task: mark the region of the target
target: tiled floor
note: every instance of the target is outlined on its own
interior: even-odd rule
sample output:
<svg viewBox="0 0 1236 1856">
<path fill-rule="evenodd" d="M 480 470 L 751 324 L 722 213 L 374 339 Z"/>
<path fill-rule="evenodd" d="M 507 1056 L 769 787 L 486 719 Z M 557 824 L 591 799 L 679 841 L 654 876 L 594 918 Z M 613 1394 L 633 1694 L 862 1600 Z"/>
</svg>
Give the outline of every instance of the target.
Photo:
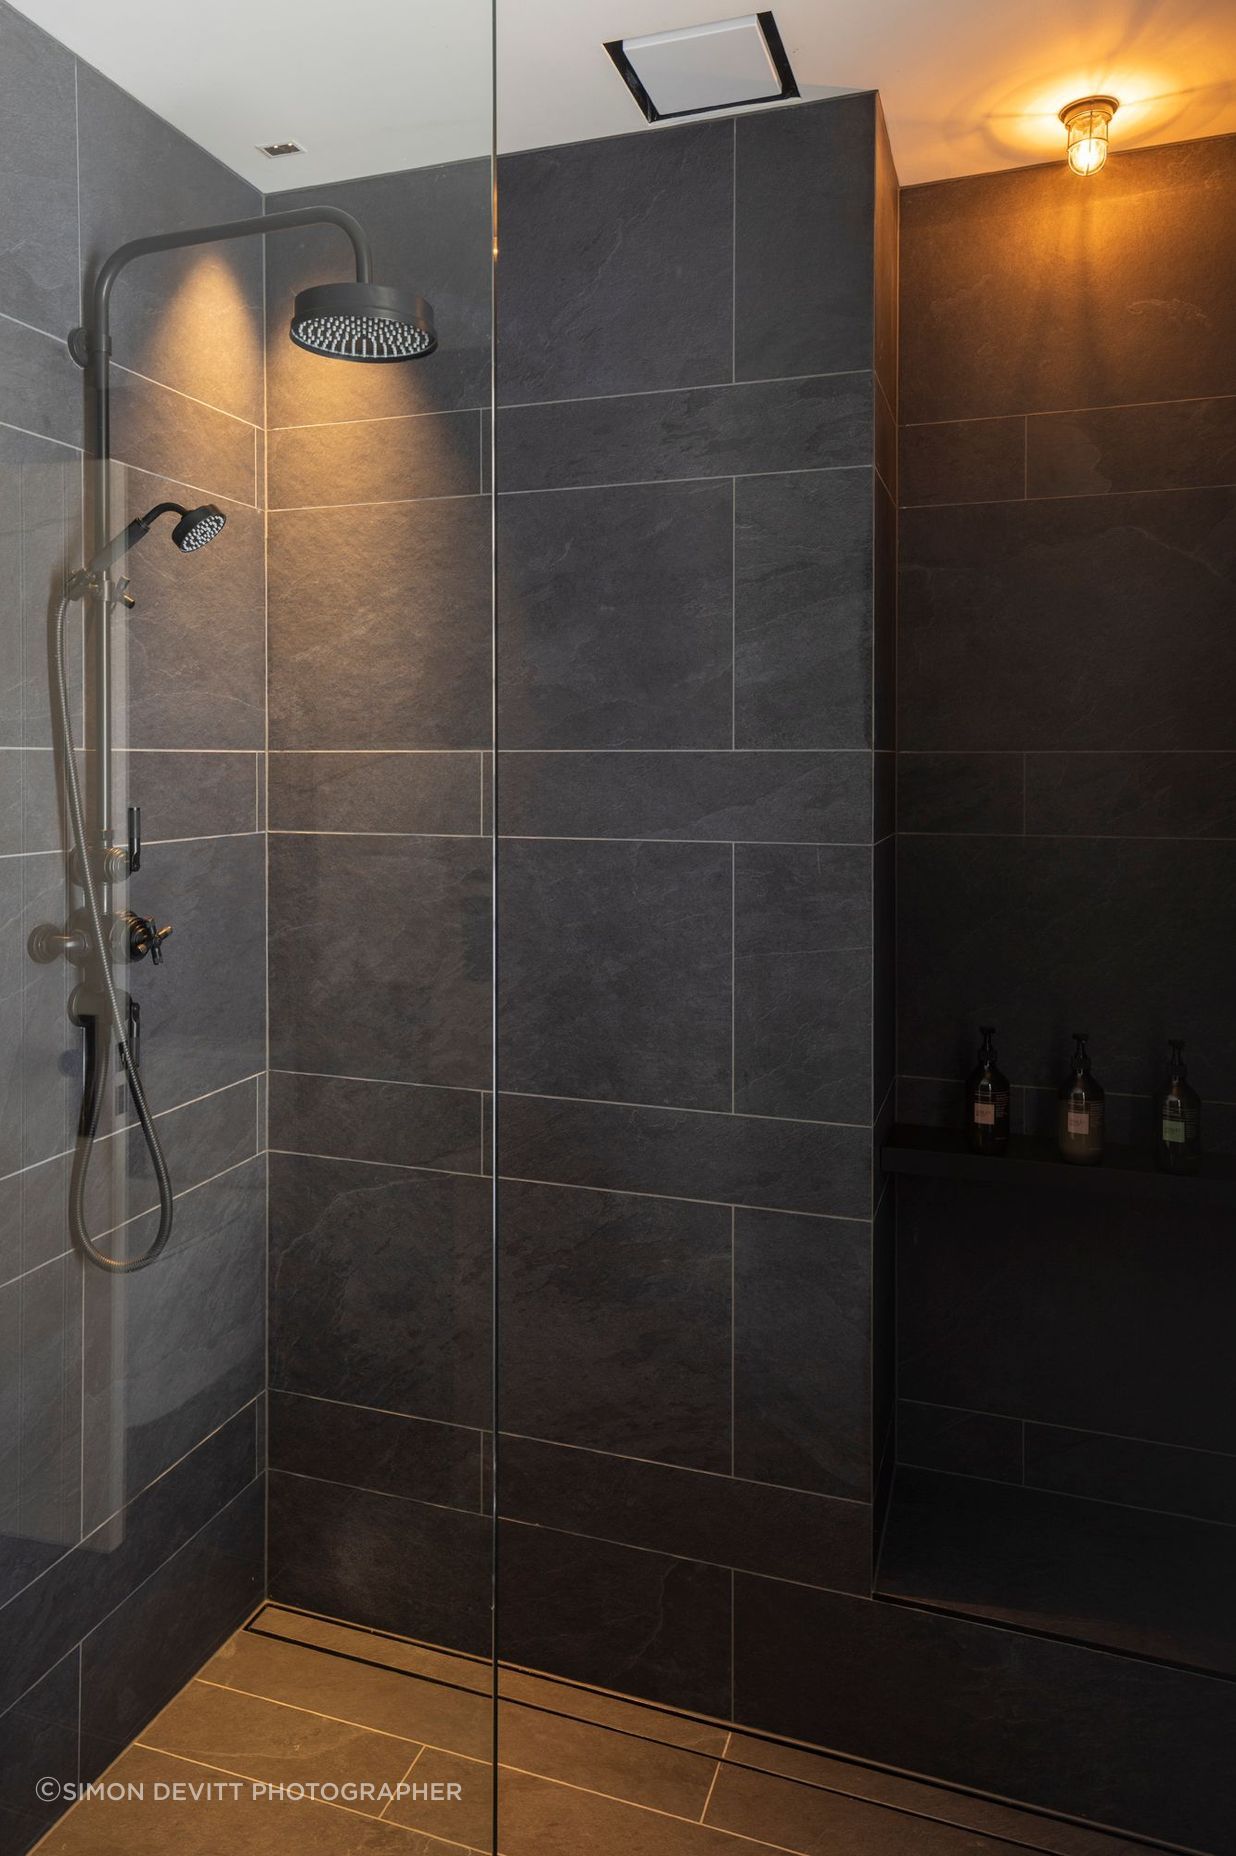
<svg viewBox="0 0 1236 1856">
<path fill-rule="evenodd" d="M 142 1786 L 145 1796 L 94 1798 L 77 1806 L 38 1847 L 47 1856 L 216 1856 L 431 1856 L 490 1851 L 491 1798 L 488 1669 L 482 1664 L 268 1605 L 232 1638 L 108 1770 L 108 1788 Z M 503 1675 L 499 1844 L 504 1856 L 810 1856 L 1014 1856 L 1023 1849 L 1063 1856 L 1145 1856 L 1145 1848 L 1084 1830 L 556 1682 L 510 1672 Z"/>
</svg>

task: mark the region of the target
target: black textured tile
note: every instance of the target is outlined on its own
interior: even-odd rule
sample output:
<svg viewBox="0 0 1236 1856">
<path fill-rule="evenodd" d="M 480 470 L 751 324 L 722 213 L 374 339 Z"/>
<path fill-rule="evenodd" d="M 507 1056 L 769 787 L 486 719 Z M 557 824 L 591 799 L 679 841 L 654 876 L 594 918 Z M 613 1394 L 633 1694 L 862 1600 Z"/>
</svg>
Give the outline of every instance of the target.
<svg viewBox="0 0 1236 1856">
<path fill-rule="evenodd" d="M 731 855 L 727 846 L 508 840 L 500 860 L 499 1067 L 505 1086 L 517 1091 L 717 1109 L 731 1106 Z"/>
<path fill-rule="evenodd" d="M 857 469 L 741 478 L 735 486 L 735 568 L 734 617 L 736 745 L 749 748 L 857 748 L 872 745 L 873 518 L 871 472 Z"/>
<path fill-rule="evenodd" d="M 475 834 L 481 829 L 481 769 L 479 753 L 413 753 L 369 754 L 361 752 L 302 753 L 288 752 L 272 755 L 269 765 L 270 829 L 296 831 L 423 833 L 433 835 Z"/>
<path fill-rule="evenodd" d="M 68 1021 L 67 1005 L 75 980 L 74 970 L 59 961 L 41 967 L 30 959 L 27 945 L 30 932 L 41 923 L 63 924 L 69 911 L 64 861 L 60 853 L 0 859 L 0 1172 L 7 1173 L 63 1151 L 70 1143 L 76 1116 L 76 1082 L 82 1037 Z"/>
<path fill-rule="evenodd" d="M 1222 1305 L 1234 1267 L 1222 1212 L 1119 1201 L 1062 1209 L 1058 1194 L 1049 1219 L 1035 1194 L 985 1186 L 903 1181 L 899 1183 L 899 1387 L 903 1397 L 973 1410 L 1013 1414 L 1046 1423 L 1225 1452 L 1231 1445 L 1230 1390 L 1221 1358 Z"/>
<path fill-rule="evenodd" d="M 202 1528 L 251 1481 L 254 1474 L 254 1424 L 251 1410 L 239 1414 L 134 1500 L 123 1513 L 110 1519 L 0 1611 L 0 1696 L 7 1707 Z"/>
<path fill-rule="evenodd" d="M 480 488 L 480 413 L 452 411 L 343 423 L 273 427 L 267 434 L 267 493 L 271 510 L 314 509 L 329 506 L 375 505 L 478 495 Z M 397 515 L 388 511 L 386 520 L 398 521 Z"/>
<path fill-rule="evenodd" d="M 507 155 L 501 163 L 502 264 L 497 353 L 500 398 L 505 402 L 540 401 L 710 383 L 732 379 L 733 127 L 728 121 L 675 127 L 654 137 L 641 133 Z"/>
<path fill-rule="evenodd" d="M 901 833 L 1021 834 L 1025 813 L 1026 757 L 1020 753 L 995 753 L 901 752 L 897 758 L 897 827 Z"/>
<path fill-rule="evenodd" d="M 725 1208 L 646 1197 L 507 1182 L 501 1189 L 498 1237 L 502 1348 L 501 1422 L 506 1429 L 530 1437 L 715 1470 L 729 1470 L 731 1455 L 731 1216 Z"/>
<path fill-rule="evenodd" d="M 731 744 L 733 621 L 733 491 L 728 481 L 666 483 L 504 497 L 498 505 L 498 697 L 501 744 L 511 748 L 586 748 L 727 747 Z"/>
<path fill-rule="evenodd" d="M 1069 836 L 1236 837 L 1236 753 L 1095 753 L 1026 755 L 1026 831 Z"/>
<path fill-rule="evenodd" d="M 153 845 L 143 859 L 141 872 L 127 883 L 128 907 L 174 927 L 160 968 L 147 961 L 128 969 L 128 987 L 141 1006 L 143 1079 L 152 1101 L 173 1103 L 218 1088 L 265 1068 L 266 990 L 263 967 L 265 843 L 260 836 L 252 835 Z"/>
<path fill-rule="evenodd" d="M 1232 1537 L 1228 1528 L 1187 1518 L 986 1480 L 903 1467 L 898 1470 L 877 1576 L 880 1592 L 966 1614 L 1226 1674 L 1236 1673 L 1236 1609 L 1231 1596 Z"/>
<path fill-rule="evenodd" d="M 852 752 L 523 752 L 500 757 L 500 829 L 512 836 L 716 840 L 720 841 L 865 843 L 871 814 L 871 758 L 863 749 Z"/>
<path fill-rule="evenodd" d="M 1026 1428 L 1026 1480 L 1029 1485 L 1050 1490 L 1231 1525 L 1236 1524 L 1236 1455 L 1194 1450 L 1031 1423 Z"/>
<path fill-rule="evenodd" d="M 972 1066 L 974 1028 L 985 1022 L 999 1027 L 1002 1068 L 1016 1081 L 1053 1089 L 1063 1079 L 1075 1027 L 1089 1031 L 1095 1074 L 1111 1092 L 1143 1096 L 1157 1085 L 1169 1036 L 1188 1042 L 1191 1077 L 1203 1096 L 1236 1100 L 1236 981 L 1226 955 L 1225 931 L 1236 899 L 1236 847 L 1229 843 L 1157 840 L 970 837 L 906 837 L 899 844 L 900 1061 L 910 1075 L 964 1077 Z M 1088 931 L 1080 937 L 1065 926 L 1079 898 L 1084 896 Z M 1172 958 L 1164 960 L 1164 942 L 1170 934 Z"/>
<path fill-rule="evenodd" d="M 268 415 L 272 425 L 382 417 L 487 404 L 490 397 L 493 181 L 488 159 L 458 161 L 266 195 L 268 213 L 319 204 L 341 207 L 359 216 L 372 246 L 375 276 L 385 283 L 425 296 L 433 306 L 439 346 L 423 365 L 370 367 L 328 366 L 286 339 L 296 291 L 348 272 L 349 247 L 342 233 L 332 227 L 304 227 L 269 235 L 266 240 L 267 354 Z"/>
<path fill-rule="evenodd" d="M 478 1092 L 369 1081 L 348 1076 L 310 1075 L 275 1070 L 270 1077 L 270 1146 L 277 1150 L 397 1165 L 441 1168 L 453 1172 L 481 1171 L 481 1110 Z"/>
<path fill-rule="evenodd" d="M 1118 491 L 1176 489 L 1236 483 L 1236 397 L 1085 410 L 1032 417 L 1027 423 L 1027 491 L 1032 495 L 1052 497 Z"/>
<path fill-rule="evenodd" d="M 889 750 L 881 750 L 873 755 L 872 830 L 873 839 L 877 842 L 895 834 L 897 821 L 897 756 Z"/>
<path fill-rule="evenodd" d="M 479 1509 L 481 1494 L 481 1432 L 403 1416 L 393 1413 L 275 1391 L 269 1397 L 271 1469 L 457 1508 Z"/>
<path fill-rule="evenodd" d="M 1095 1822 L 1200 1848 L 1224 1848 L 1236 1798 L 1225 1750 L 1236 1725 L 1232 1685 L 1075 1645 L 1000 1630 L 992 1626 L 738 1574 L 735 1583 L 736 1718 L 744 1724 Z M 1005 1698 L 1001 1708 L 986 1705 L 994 1688 Z"/>
<path fill-rule="evenodd" d="M 128 558 L 127 568 L 138 605 L 122 621 L 127 651 L 128 740 L 134 748 L 262 749 L 265 744 L 266 645 L 264 532 L 262 517 L 252 508 L 224 501 L 227 525 L 213 545 L 185 557 L 156 533 Z M 124 477 L 125 515 L 130 519 L 147 511 L 157 500 L 172 499 L 191 506 L 203 499 L 185 484 L 129 470 Z"/>
<path fill-rule="evenodd" d="M 871 1227 L 865 1222 L 846 1223 L 740 1209 L 735 1213 L 735 1473 L 753 1479 L 861 1501 L 870 1500 L 873 1473 L 871 1427 Z"/>
<path fill-rule="evenodd" d="M 751 112 L 735 120 L 735 363 L 737 378 L 762 379 L 869 368 L 873 365 L 873 323 L 876 97 L 868 93 L 813 102 L 790 110 Z"/>
<path fill-rule="evenodd" d="M 499 1546 L 504 1605 L 498 1619 L 498 1653 L 504 1660 L 671 1706 L 728 1717 L 730 1704 L 730 1573 L 726 1569 L 509 1521 L 502 1525 Z M 545 1604 L 545 1593 L 553 1592 L 554 1604 Z"/>
<path fill-rule="evenodd" d="M 266 1162 L 260 1157 L 178 1200 L 172 1241 L 157 1267 L 117 1278 L 94 1270 L 85 1281 L 82 1321 L 84 1357 L 84 1526 L 92 1530 L 261 1393 L 265 1366 L 265 1266 Z M 108 1247 L 121 1256 L 135 1255 L 153 1240 L 156 1218 L 151 1212 Z"/>
<path fill-rule="evenodd" d="M 1026 493 L 1027 449 L 1026 420 L 1019 416 L 903 426 L 900 433 L 899 468 L 901 506 L 964 504 L 1021 499 Z"/>
<path fill-rule="evenodd" d="M 23 1856 L 67 1806 L 63 1797 L 41 1802 L 35 1787 L 40 1779 L 52 1777 L 64 1784 L 74 1782 L 77 1773 L 79 1668 L 76 1648 L 10 1707 L 0 1720 L 0 1847 L 3 1856 Z"/>
<path fill-rule="evenodd" d="M 1202 490 L 903 513 L 900 628 L 902 746 L 915 749 L 1223 749 L 1233 745 L 1233 711 L 1223 679 L 1213 676 L 1213 664 L 1224 661 L 1226 621 L 1236 580 L 1236 491 Z M 1187 629 L 1178 622 L 1182 609 L 1191 615 Z"/>
<path fill-rule="evenodd" d="M 89 1635 L 82 1645 L 81 1734 L 82 1778 L 93 1778 L 115 1758 L 252 1609 L 261 1594 L 263 1578 L 264 1492 L 261 1480 L 254 1480 L 198 1534 Z"/>
<path fill-rule="evenodd" d="M 349 1162 L 277 1155 L 271 1161 L 270 1294 L 270 1384 L 276 1390 L 303 1393 L 451 1423 L 484 1426 L 489 1408 L 488 1358 L 491 1272 L 489 1190 L 486 1181 Z"/>
<path fill-rule="evenodd" d="M 248 238 L 139 257 L 126 268 L 113 300 L 114 361 L 252 423 L 263 420 L 262 248 L 259 239 Z M 79 62 L 77 107 L 80 142 L 81 256 L 88 277 L 119 244 L 175 227 L 205 225 L 249 217 L 261 212 L 261 193 L 128 92 L 90 66 Z"/>
<path fill-rule="evenodd" d="M 899 302 L 900 188 L 883 108 L 877 91 L 874 100 L 875 134 L 875 156 L 873 213 L 873 366 L 890 404 L 890 410 L 896 417 L 898 397 L 898 340 Z M 895 483 L 889 484 L 895 495 Z"/>
<path fill-rule="evenodd" d="M 512 1437 L 502 1441 L 499 1490 L 501 1512 L 506 1518 L 784 1578 L 803 1579 L 842 1590 L 867 1591 L 871 1579 L 870 1513 L 865 1504 L 714 1474 Z"/>
<path fill-rule="evenodd" d="M 490 854 L 484 839 L 274 835 L 270 841 L 270 973 L 271 1063 L 277 1068 L 467 1088 L 485 1087 L 490 1078 Z M 347 1011 L 337 1009 L 345 959 L 348 982 Z"/>
<path fill-rule="evenodd" d="M 299 511 L 269 516 L 270 680 L 270 745 L 277 749 L 481 748 L 491 741 L 492 572 L 489 504 L 481 499 L 459 499 L 408 508 Z"/>
<path fill-rule="evenodd" d="M 80 375 L 59 335 L 50 336 L 0 314 L 0 399 L 12 424 L 26 433 L 44 435 L 66 447 L 81 445 Z"/>
<path fill-rule="evenodd" d="M 5 72 L 6 103 L 0 137 L 0 166 L 8 178 L 0 221 L 0 240 L 6 252 L 5 276 L 0 289 L 0 313 L 53 333 L 65 331 L 79 319 L 75 62 L 70 50 L 8 6 L 0 17 L 0 62 Z M 19 1800 L 21 1808 L 35 1810 L 33 1798 Z"/>
<path fill-rule="evenodd" d="M 1023 1425 L 1018 1419 L 901 1400 L 897 1410 L 897 1454 L 899 1463 L 944 1472 L 1020 1484 L 1023 1474 Z"/>
<path fill-rule="evenodd" d="M 498 489 L 508 491 L 728 476 L 736 474 L 870 466 L 872 451 L 871 376 L 865 372 L 787 381 L 661 392 L 507 408 L 500 413 L 497 430 Z"/>
<path fill-rule="evenodd" d="M 873 548 L 872 741 L 877 750 L 895 751 L 897 744 L 896 672 L 897 668 L 898 548 L 898 514 L 895 503 L 878 475 L 873 482 Z"/>
<path fill-rule="evenodd" d="M 1233 232 L 1236 215 L 1236 157 L 1230 135 L 1111 155 L 1095 199 L 1061 161 L 907 190 L 902 201 L 902 417 L 908 422 L 1139 403 L 1234 392 Z M 1102 340 L 1094 339 L 1096 264 L 1102 273 Z"/>
<path fill-rule="evenodd" d="M 872 853 L 869 847 L 741 845 L 734 852 L 734 1107 L 741 1113 L 857 1123 L 870 1118 L 872 1087 L 872 976 L 873 942 Z"/>
<path fill-rule="evenodd" d="M 269 1474 L 269 1584 L 271 1596 L 283 1602 L 478 1655 L 488 1652 L 491 1585 L 489 1517 L 274 1471 Z"/>
<path fill-rule="evenodd" d="M 81 1275 L 76 1257 L 64 1257 L 0 1288 L 0 1356 L 4 1362 L 0 1385 L 0 1603 L 4 1603 L 75 1545 L 80 1537 L 82 1450 Z"/>
<path fill-rule="evenodd" d="M 827 1214 L 847 1218 L 867 1218 L 871 1208 L 871 1135 L 862 1128 L 614 1104 L 504 1095 L 499 1120 L 500 1167 L 504 1174 L 533 1179 Z"/>
<path fill-rule="evenodd" d="M 0 425 L 0 568 L 9 591 L 8 617 L 0 635 L 0 742 L 7 747 L 51 747 L 53 741 L 49 675 L 49 625 L 67 573 L 80 559 L 81 460 L 76 450 Z M 79 608 L 69 617 L 66 634 L 73 715 L 80 718 L 81 652 L 82 627 Z M 20 418 L 7 385 L 0 384 L 9 417 Z M 0 320 L 0 370 L 3 365 L 7 329 L 18 327 Z M 38 810 L 44 830 L 52 825 L 42 807 Z"/>
<path fill-rule="evenodd" d="M 896 941 L 896 839 L 887 837 L 872 849 L 871 1085 L 868 1112 L 874 1122 L 884 1108 L 891 1116 L 891 1103 L 896 1074 L 897 1054 Z"/>
<path fill-rule="evenodd" d="M 254 752 L 131 751 L 124 768 L 123 802 L 141 806 L 143 843 L 152 845 L 160 841 L 252 832 L 258 829 L 257 804 L 260 764 Z M 124 816 L 118 794 L 117 816 Z"/>
<path fill-rule="evenodd" d="M 227 498 L 251 507 L 258 503 L 256 434 L 252 424 L 120 366 L 112 366 L 112 444 L 114 457 L 139 471 L 178 477 L 197 493 L 189 502 Z"/>
</svg>

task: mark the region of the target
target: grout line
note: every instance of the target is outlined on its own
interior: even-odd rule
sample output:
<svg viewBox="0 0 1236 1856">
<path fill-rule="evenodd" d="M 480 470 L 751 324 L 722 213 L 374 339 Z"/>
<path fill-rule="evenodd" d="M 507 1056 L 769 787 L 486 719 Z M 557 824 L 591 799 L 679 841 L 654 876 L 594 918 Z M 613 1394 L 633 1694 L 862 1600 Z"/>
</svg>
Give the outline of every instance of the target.
<svg viewBox="0 0 1236 1856">
<path fill-rule="evenodd" d="M 497 497 L 561 494 L 583 494 L 603 490 L 646 487 L 664 484 L 723 482 L 736 477 L 740 480 L 764 479 L 790 477 L 826 477 L 849 472 L 873 472 L 874 467 L 869 460 L 845 464 L 794 466 L 756 471 L 719 471 L 688 476 L 656 475 L 630 479 L 567 484 L 544 484 L 498 490 Z"/>
<path fill-rule="evenodd" d="M 561 1102 L 584 1105 L 646 1110 L 659 1113 L 672 1113 L 705 1116 L 715 1119 L 770 1122 L 780 1125 L 817 1129 L 824 1127 L 844 1128 L 858 1132 L 871 1133 L 871 1123 L 838 1121 L 758 1114 L 747 1111 L 738 1114 L 732 1109 L 709 1109 L 686 1104 L 634 1102 L 616 1098 L 592 1098 L 545 1094 L 541 1092 L 514 1090 L 508 1087 L 501 1090 L 502 1097 L 534 1101 Z M 671 1193 L 651 1195 L 661 1197 L 676 1197 L 680 1195 Z"/>
<path fill-rule="evenodd" d="M 622 1186 L 598 1186 L 585 1183 L 546 1179 L 505 1172 L 500 1175 L 501 1182 L 533 1185 L 555 1190 L 595 1192 L 681 1203 L 719 1206 L 798 1218 L 809 1217 L 825 1222 L 868 1225 L 871 1221 L 870 1214 L 849 1214 L 803 1211 L 793 1207 L 762 1205 L 725 1198 L 707 1198 L 680 1193 L 658 1193 Z"/>
<path fill-rule="evenodd" d="M 950 501 L 901 504 L 903 510 L 918 512 L 941 509 L 1008 507 L 1021 507 L 1026 505 L 1092 502 L 1108 503 L 1128 497 L 1195 495 L 1234 487 L 1232 478 L 1204 483 L 1130 487 L 1103 491 L 1065 491 L 1052 495 L 1042 494 L 1011 497 L 983 497 Z"/>
<path fill-rule="evenodd" d="M 726 1737 L 722 1753 L 716 1763 L 715 1767 L 698 1821 L 702 1825 L 706 1823 L 708 1811 L 711 1804 L 713 1794 L 724 1763 L 733 1734 L 729 1732 Z"/>
<path fill-rule="evenodd" d="M 426 1745 L 422 1744 L 418 1749 L 412 1760 L 398 1783 L 400 1788 L 406 1785 L 411 1773 L 427 1749 Z M 384 1804 L 383 1808 L 379 1815 L 379 1821 L 385 1820 L 392 1803 L 396 1802 L 397 1794 Z"/>
<path fill-rule="evenodd" d="M 1017 419 L 1048 419 L 1075 416 L 1082 413 L 1106 413 L 1116 411 L 1139 411 L 1154 407 L 1206 404 L 1218 400 L 1236 400 L 1235 394 L 1185 396 L 1171 399 L 1084 405 L 1059 408 L 1036 409 L 1021 413 L 995 413 L 959 416 L 950 418 L 904 422 L 902 429 L 906 430 L 962 424 L 983 424 Z"/>
<path fill-rule="evenodd" d="M 271 1075 L 311 1076 L 333 1081 L 351 1081 L 373 1083 L 385 1087 L 432 1090 L 444 1093 L 476 1094 L 482 1097 L 490 1093 L 488 1085 L 470 1086 L 443 1085 L 411 1082 L 400 1079 L 363 1077 L 343 1073 L 288 1069 L 277 1065 L 271 1067 Z"/>
<path fill-rule="evenodd" d="M 1088 1437 L 1102 1437 L 1114 1441 L 1135 1443 L 1153 1448 L 1218 1458 L 1222 1461 L 1236 1461 L 1236 1452 L 1216 1451 L 1203 1446 L 1179 1444 L 1099 1430 L 1086 1427 L 1057 1424 L 1051 1421 L 1003 1412 L 980 1411 L 974 1408 L 951 1405 L 903 1396 L 899 1402 L 935 1410 L 952 1411 L 967 1415 L 996 1418 L 1006 1422 L 1069 1433 L 1079 1433 Z"/>
<path fill-rule="evenodd" d="M 251 428 L 255 436 L 254 455 L 254 476 L 256 484 L 256 435 L 260 429 L 256 422 L 221 406 L 201 398 L 167 382 L 145 374 L 134 367 L 113 360 L 113 372 L 126 374 L 164 392 L 168 392 L 197 405 L 237 424 Z"/>
</svg>

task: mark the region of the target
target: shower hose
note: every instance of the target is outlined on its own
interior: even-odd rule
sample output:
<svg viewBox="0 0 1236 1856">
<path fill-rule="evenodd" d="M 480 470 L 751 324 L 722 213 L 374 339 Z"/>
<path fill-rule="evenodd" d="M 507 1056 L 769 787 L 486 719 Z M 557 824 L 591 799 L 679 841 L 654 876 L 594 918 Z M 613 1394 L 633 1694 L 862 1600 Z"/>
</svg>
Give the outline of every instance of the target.
<svg viewBox="0 0 1236 1856">
<path fill-rule="evenodd" d="M 108 1039 L 100 1027 L 98 1060 L 94 1068 L 92 1097 L 83 1106 L 72 1166 L 69 1200 L 69 1221 L 73 1242 L 84 1258 L 101 1270 L 116 1274 L 132 1273 L 151 1264 L 163 1251 L 171 1235 L 174 1213 L 172 1183 L 154 1121 L 128 1040 L 128 1030 L 114 982 L 95 872 L 88 847 L 70 708 L 66 662 L 66 619 L 71 597 L 60 599 L 57 616 L 54 660 L 60 729 L 64 750 L 65 782 L 80 885 L 84 894 L 89 933 L 103 991 L 134 1106 L 151 1160 L 158 1191 L 160 1224 L 147 1250 L 127 1260 L 101 1252 L 89 1235 L 86 1218 L 87 1179 L 106 1092 Z"/>
</svg>

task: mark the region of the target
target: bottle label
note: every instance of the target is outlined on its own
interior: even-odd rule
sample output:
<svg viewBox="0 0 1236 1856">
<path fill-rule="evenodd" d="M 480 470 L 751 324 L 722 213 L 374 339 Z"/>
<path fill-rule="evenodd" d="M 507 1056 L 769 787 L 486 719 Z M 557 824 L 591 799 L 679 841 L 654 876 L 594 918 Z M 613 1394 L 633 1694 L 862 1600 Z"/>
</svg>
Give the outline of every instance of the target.
<svg viewBox="0 0 1236 1856">
<path fill-rule="evenodd" d="M 1088 1110 L 1084 1109 L 1079 1110 L 1070 1108 L 1067 1113 L 1067 1132 L 1071 1135 L 1088 1135 L 1090 1131 L 1090 1115 Z"/>
<path fill-rule="evenodd" d="M 985 1126 L 994 1126 L 996 1118 L 995 1102 L 981 1102 L 974 1103 L 974 1121 L 976 1125 Z"/>
<path fill-rule="evenodd" d="M 1184 1121 L 1165 1117 L 1162 1123 L 1162 1138 L 1165 1143 L 1182 1144 L 1186 1141 L 1186 1130 Z"/>
</svg>

